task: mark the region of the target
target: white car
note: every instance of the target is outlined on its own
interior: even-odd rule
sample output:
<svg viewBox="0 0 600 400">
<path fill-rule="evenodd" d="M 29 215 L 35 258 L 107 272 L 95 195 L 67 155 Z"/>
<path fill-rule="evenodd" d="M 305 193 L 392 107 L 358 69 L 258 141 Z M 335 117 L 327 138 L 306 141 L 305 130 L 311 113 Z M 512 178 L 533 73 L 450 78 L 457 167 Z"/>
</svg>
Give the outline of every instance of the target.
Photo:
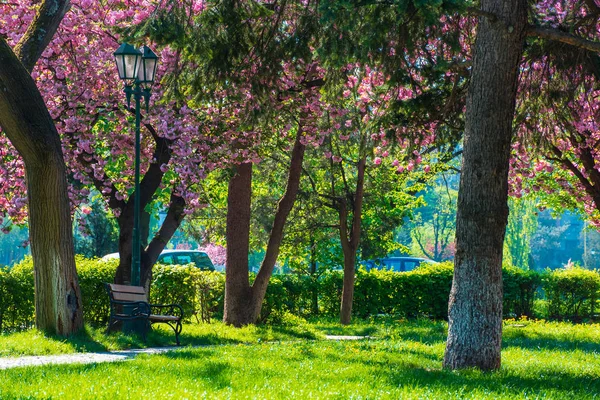
<svg viewBox="0 0 600 400">
<path fill-rule="evenodd" d="M 163 250 L 157 259 L 157 263 L 169 265 L 185 265 L 193 262 L 195 266 L 202 270 L 214 271 L 215 268 L 209 256 L 204 252 L 196 250 Z M 101 260 L 106 261 L 112 259 L 119 259 L 119 253 L 111 253 L 102 257 Z"/>
</svg>

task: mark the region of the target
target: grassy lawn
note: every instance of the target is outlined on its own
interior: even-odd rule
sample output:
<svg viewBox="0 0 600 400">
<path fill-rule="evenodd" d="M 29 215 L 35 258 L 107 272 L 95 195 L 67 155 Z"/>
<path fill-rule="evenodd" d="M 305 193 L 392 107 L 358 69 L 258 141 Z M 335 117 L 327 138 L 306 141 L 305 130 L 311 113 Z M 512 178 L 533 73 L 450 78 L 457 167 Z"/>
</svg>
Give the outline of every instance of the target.
<svg viewBox="0 0 600 400">
<path fill-rule="evenodd" d="M 600 393 L 600 325 L 574 325 L 563 323 L 525 322 L 506 322 L 504 338 L 503 368 L 494 374 L 475 371 L 450 372 L 441 369 L 447 325 L 443 322 L 386 320 L 373 322 L 361 322 L 341 329 L 334 321 L 314 321 L 310 324 L 291 325 L 269 329 L 252 327 L 237 331 L 219 324 L 186 326 L 184 343 L 211 343 L 223 345 L 203 348 L 185 348 L 176 352 L 151 356 L 140 356 L 131 362 L 77 366 L 51 366 L 24 368 L 0 371 L 0 398 L 110 399 L 135 398 L 307 398 L 347 399 L 423 398 L 440 399 L 470 398 L 475 399 L 555 398 L 559 399 L 598 398 Z M 338 342 L 322 340 L 322 333 L 350 335 L 358 334 L 373 336 L 373 340 Z M 135 344 L 112 336 L 97 345 L 102 346 L 123 346 Z M 170 341 L 168 331 L 154 333 L 152 340 Z M 20 334 L 22 340 L 39 341 L 33 334 Z M 69 352 L 78 347 L 68 341 L 62 344 Z M 11 336 L 0 337 L 0 348 L 4 348 Z"/>
<path fill-rule="evenodd" d="M 175 345 L 174 333 L 167 325 L 155 325 L 149 335 L 146 342 L 134 335 L 127 335 L 120 333 L 105 334 L 105 329 L 86 326 L 85 331 L 75 336 L 67 339 L 45 335 L 34 329 L 23 332 L 0 335 L 0 357 L 10 357 L 32 355 L 42 355 L 63 354 L 81 352 L 102 352 L 137 348 L 171 346 Z M 208 324 L 184 324 L 183 331 L 179 338 L 183 346 L 237 344 L 248 344 L 264 342 L 299 340 L 322 338 L 323 334 L 310 324 L 299 320 L 296 324 L 277 326 L 249 326 L 238 329 L 216 322 Z"/>
</svg>

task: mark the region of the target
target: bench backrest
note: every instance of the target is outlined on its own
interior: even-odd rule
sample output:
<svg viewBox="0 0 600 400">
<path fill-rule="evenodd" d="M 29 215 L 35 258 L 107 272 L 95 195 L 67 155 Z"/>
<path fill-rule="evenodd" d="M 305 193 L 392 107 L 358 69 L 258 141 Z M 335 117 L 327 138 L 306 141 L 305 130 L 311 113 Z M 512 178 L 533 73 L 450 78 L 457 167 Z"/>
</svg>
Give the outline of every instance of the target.
<svg viewBox="0 0 600 400">
<path fill-rule="evenodd" d="M 133 302 L 142 301 L 147 302 L 147 297 L 144 288 L 139 286 L 133 286 L 114 284 L 108 284 L 109 290 L 111 294 L 112 299 L 118 301 L 129 301 Z"/>
</svg>

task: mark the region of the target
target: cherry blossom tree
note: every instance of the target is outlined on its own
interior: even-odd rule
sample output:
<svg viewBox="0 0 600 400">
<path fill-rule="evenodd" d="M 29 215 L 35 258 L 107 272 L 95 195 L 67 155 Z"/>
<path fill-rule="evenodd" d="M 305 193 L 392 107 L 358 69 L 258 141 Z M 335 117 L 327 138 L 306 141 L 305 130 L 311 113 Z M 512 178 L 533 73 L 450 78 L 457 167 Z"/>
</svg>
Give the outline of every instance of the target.
<svg viewBox="0 0 600 400">
<path fill-rule="evenodd" d="M 115 281 L 120 283 L 129 282 L 134 197 L 132 177 L 133 162 L 132 158 L 133 136 L 131 132 L 132 111 L 125 104 L 122 85 L 116 74 L 112 53 L 120 42 L 118 32 L 145 19 L 159 7 L 158 3 L 144 1 L 132 2 L 117 1 L 94 2 L 72 1 L 70 10 L 32 74 L 45 98 L 47 106 L 61 136 L 70 178 L 70 197 L 73 208 L 85 201 L 92 189 L 102 193 L 120 228 L 119 250 L 121 257 Z M 158 84 L 153 90 L 152 103 L 143 117 L 141 204 L 143 208 L 142 227 L 142 283 L 149 284 L 152 265 L 187 213 L 200 206 L 195 190 L 205 171 L 216 167 L 225 148 L 225 140 L 212 134 L 214 128 L 236 111 L 218 112 L 214 106 L 191 109 L 186 99 L 170 102 L 166 95 L 169 86 Z M 21 160 L 5 146 L 2 155 L 7 161 L 6 167 L 15 172 L 10 181 L 4 181 L 1 190 L 7 194 L 3 206 L 13 222 L 21 222 L 26 214 Z M 3 6 L 6 10 L 2 16 L 8 24 L 3 32 L 13 41 L 23 33 L 34 11 L 27 1 Z M 186 66 L 180 64 L 177 53 L 165 48 L 160 52 L 161 60 L 158 74 L 165 82 L 170 75 L 178 75 Z M 147 211 L 155 200 L 167 206 L 167 217 L 155 237 L 148 244 L 149 216 Z M 194 10 L 201 12 L 201 2 L 196 2 Z"/>
<path fill-rule="evenodd" d="M 21 4 L 21 10 L 14 11 L 5 2 L 0 7 L 0 13 L 5 20 L 0 29 L 0 126 L 2 130 L 0 154 L 8 159 L 0 171 L 2 175 L 1 184 L 15 189 L 27 187 L 27 196 L 22 192 L 17 191 L 1 201 L 3 206 L 15 206 L 19 209 L 28 204 L 30 234 L 35 275 L 35 303 L 36 325 L 39 329 L 68 336 L 82 328 L 83 320 L 80 292 L 75 266 L 66 171 L 59 135 L 34 79 L 36 73 L 30 74 L 51 40 L 69 7 L 69 1 L 45 1 L 38 4 Z M 22 219 L 22 212 L 14 210 L 8 215 L 16 220 Z"/>
</svg>

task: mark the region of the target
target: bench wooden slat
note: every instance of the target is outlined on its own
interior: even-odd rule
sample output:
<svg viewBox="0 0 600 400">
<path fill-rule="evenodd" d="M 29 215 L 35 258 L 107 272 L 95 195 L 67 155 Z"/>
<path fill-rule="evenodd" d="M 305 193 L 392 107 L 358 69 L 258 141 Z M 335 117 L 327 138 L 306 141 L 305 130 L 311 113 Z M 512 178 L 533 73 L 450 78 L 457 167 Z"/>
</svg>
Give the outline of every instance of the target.
<svg viewBox="0 0 600 400">
<path fill-rule="evenodd" d="M 144 287 L 138 286 L 133 286 L 114 284 L 109 284 L 112 292 L 120 292 L 129 293 L 144 294 L 145 296 L 145 291 Z"/>
<path fill-rule="evenodd" d="M 150 314 L 149 319 L 152 321 L 178 321 L 180 317 L 168 315 L 153 315 L 155 314 L 151 315 Z"/>
<path fill-rule="evenodd" d="M 163 308 L 168 308 L 168 312 L 180 315 L 147 314 L 143 311 L 137 315 L 123 314 L 122 306 L 118 306 L 113 302 L 142 302 L 146 305 L 145 309 L 149 311 L 152 306 L 148 302 L 144 287 L 138 286 L 132 286 L 106 283 L 105 285 L 109 293 L 111 305 L 111 312 L 109 320 L 109 331 L 112 324 L 118 320 L 129 320 L 137 318 L 142 318 L 146 320 L 150 323 L 166 323 L 174 330 L 177 345 L 180 345 L 179 337 L 182 327 L 183 309 L 178 305 L 164 305 Z M 143 334 L 145 340 L 145 331 Z"/>
<path fill-rule="evenodd" d="M 146 298 L 145 294 L 128 293 L 120 292 L 112 292 L 114 300 L 119 301 L 125 301 L 136 302 L 140 301 L 145 302 L 147 301 Z"/>
</svg>

